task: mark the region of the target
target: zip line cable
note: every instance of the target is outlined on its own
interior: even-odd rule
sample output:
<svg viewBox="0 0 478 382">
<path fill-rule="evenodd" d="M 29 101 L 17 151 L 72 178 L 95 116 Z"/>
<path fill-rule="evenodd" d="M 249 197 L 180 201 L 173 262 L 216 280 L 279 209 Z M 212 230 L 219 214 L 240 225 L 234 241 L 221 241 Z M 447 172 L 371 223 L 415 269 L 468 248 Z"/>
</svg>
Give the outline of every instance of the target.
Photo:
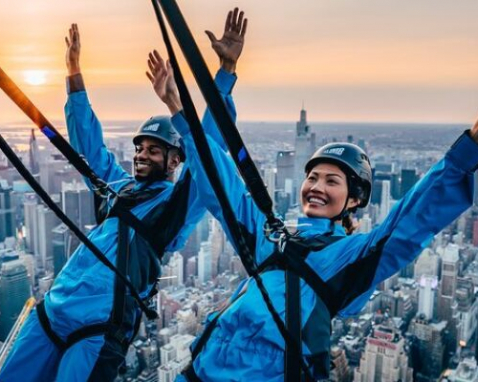
<svg viewBox="0 0 478 382">
<path fill-rule="evenodd" d="M 217 88 L 197 45 L 177 4 L 176 1 L 158 0 L 169 22 L 171 28 L 195 78 L 201 92 L 209 107 L 219 129 L 239 170 L 242 175 L 251 194 L 259 209 L 265 214 L 267 219 L 270 224 L 279 223 L 273 212 L 273 202 L 255 165 L 232 118 L 228 112 Z"/>
<path fill-rule="evenodd" d="M 91 181 L 94 186 L 101 190 L 105 189 L 113 193 L 113 191 L 88 165 L 84 159 L 77 153 L 33 103 L 29 99 L 23 92 L 4 71 L 0 67 L 0 87 L 7 95 L 34 123 L 51 142 L 70 162 L 80 173 Z"/>
<path fill-rule="evenodd" d="M 179 66 L 176 56 L 171 43 L 158 1 L 164 10 L 170 25 L 177 38 L 182 35 L 182 46 L 196 46 L 195 52 L 200 56 L 199 51 L 174 0 L 152 0 L 152 2 L 174 72 L 175 77 L 186 117 L 190 125 L 191 131 L 201 162 L 221 206 L 225 220 L 233 238 L 240 258 L 249 274 L 254 278 L 265 303 L 277 327 L 288 347 L 296 354 L 301 354 L 301 346 L 290 333 L 273 305 L 270 297 L 257 270 L 251 250 L 247 244 L 243 234 L 242 228 L 239 224 L 225 192 L 219 176 L 207 140 Z M 254 200 L 259 197 L 263 212 L 276 223 L 277 219 L 272 213 L 272 202 L 252 160 L 248 154 L 240 136 L 214 84 L 207 68 L 203 60 L 204 65 L 203 69 L 211 79 L 211 87 L 215 91 L 208 92 L 202 87 L 210 87 L 208 83 L 199 83 L 202 92 L 208 94 L 216 93 L 205 100 L 214 116 L 214 109 L 218 115 L 227 115 L 229 119 L 225 123 L 229 129 L 226 133 L 222 131 L 226 143 L 234 136 L 238 137 L 243 146 L 232 156 L 238 160 L 240 166 L 241 162 L 247 165 L 243 174 L 245 182 L 251 181 L 253 186 L 250 190 Z M 314 381 L 302 357 L 300 357 L 299 363 L 305 375 L 307 380 Z M 189 58 L 191 69 L 197 79 L 200 76 L 195 73 L 197 60 Z M 217 125 L 221 126 L 222 119 L 216 118 Z M 266 199 L 261 199 L 265 189 Z M 183 49 L 184 54 L 188 60 L 187 52 Z M 258 178 L 254 177 L 253 169 L 257 174 Z M 181 34 L 186 34 L 185 29 L 189 34 L 185 37 Z M 215 98 L 216 94 L 220 102 Z M 237 148 L 237 144 L 232 145 Z"/>
</svg>

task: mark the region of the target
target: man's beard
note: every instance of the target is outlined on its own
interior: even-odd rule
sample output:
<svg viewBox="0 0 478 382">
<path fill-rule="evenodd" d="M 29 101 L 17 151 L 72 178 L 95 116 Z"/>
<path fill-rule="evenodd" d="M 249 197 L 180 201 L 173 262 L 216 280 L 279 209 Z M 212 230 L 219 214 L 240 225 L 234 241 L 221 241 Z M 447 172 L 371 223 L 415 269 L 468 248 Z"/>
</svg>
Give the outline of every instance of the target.
<svg viewBox="0 0 478 382">
<path fill-rule="evenodd" d="M 136 161 L 135 164 L 135 180 L 138 181 L 144 182 L 149 181 L 151 182 L 156 181 L 161 181 L 167 179 L 167 174 L 163 166 L 157 165 L 159 164 L 149 162 L 150 164 L 150 170 L 147 175 L 138 175 L 137 171 L 136 170 Z"/>
</svg>

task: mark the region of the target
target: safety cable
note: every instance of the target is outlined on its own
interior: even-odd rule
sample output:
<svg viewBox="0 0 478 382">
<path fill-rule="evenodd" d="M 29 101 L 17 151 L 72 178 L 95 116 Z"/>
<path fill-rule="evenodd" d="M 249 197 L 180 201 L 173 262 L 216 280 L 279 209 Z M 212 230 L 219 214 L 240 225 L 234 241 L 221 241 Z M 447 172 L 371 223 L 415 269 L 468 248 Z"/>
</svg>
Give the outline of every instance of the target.
<svg viewBox="0 0 478 382">
<path fill-rule="evenodd" d="M 100 188 L 111 190 L 109 186 L 94 173 L 84 160 L 56 130 L 18 87 L 12 81 L 0 67 L 0 86 L 5 92 L 25 113 L 42 131 L 52 142 L 69 160 L 72 165 L 83 175 L 87 177 L 91 180 L 93 184 Z M 118 276 L 120 279 L 129 289 L 133 298 L 137 301 L 142 311 L 146 314 L 149 319 L 156 319 L 158 316 L 155 311 L 147 307 L 132 284 L 108 259 L 64 213 L 53 201 L 49 195 L 35 179 L 11 148 L 0 133 L 0 148 L 14 166 L 45 203 L 58 217 L 101 262 Z M 124 219 L 130 219 L 130 215 L 136 219 L 127 223 L 137 230 L 141 230 L 141 226 L 136 226 L 138 220 L 143 227 L 144 225 L 129 210 L 118 209 L 118 217 Z"/>
<path fill-rule="evenodd" d="M 273 212 L 273 202 L 254 162 L 251 157 L 233 120 L 227 111 L 226 107 L 195 41 L 178 6 L 175 1 L 159 0 L 179 45 L 181 48 L 209 108 L 236 164 L 257 206 L 264 214 L 270 224 L 278 224 L 277 219 Z"/>
<path fill-rule="evenodd" d="M 196 111 L 191 97 L 183 77 L 174 51 L 169 36 L 165 22 L 157 0 L 152 0 L 153 7 L 158 21 L 173 69 L 181 100 L 186 118 L 189 123 L 191 131 L 201 162 L 222 209 L 223 215 L 236 246 L 237 251 L 247 271 L 255 280 L 264 301 L 272 317 L 288 348 L 296 354 L 301 354 L 301 344 L 297 343 L 296 339 L 290 334 L 280 316 L 273 306 L 272 301 L 257 270 L 251 250 L 247 244 L 241 227 L 238 222 L 222 184 L 204 132 Z M 158 0 L 161 4 L 171 26 L 177 37 L 179 33 L 176 29 L 188 29 L 174 1 Z M 215 89 L 221 102 L 214 102 L 217 100 L 205 100 L 212 113 L 214 109 L 223 109 L 220 114 L 226 113 L 236 136 L 240 136 L 226 109 L 222 100 L 213 82 L 211 87 Z M 271 202 L 261 203 L 263 208 L 268 212 L 262 211 L 272 219 L 272 201 L 267 193 L 267 199 Z M 307 380 L 314 380 L 301 356 L 299 362 Z M 244 145 L 240 150 L 244 162 L 249 158 L 255 170 L 257 170 Z M 259 184 L 254 178 L 254 191 L 262 192 L 257 185 L 261 185 L 267 191 L 261 180 Z M 189 46 L 196 45 L 189 31 L 190 40 L 185 45 Z M 251 167 L 247 167 L 247 174 L 250 174 Z M 216 118 L 216 122 L 219 127 L 221 122 Z M 196 68 L 193 65 L 192 70 L 194 74 Z M 230 137 L 224 134 L 225 139 Z"/>
<path fill-rule="evenodd" d="M 4 71 L 0 67 L 0 87 L 15 104 L 30 118 L 41 131 L 51 142 L 70 162 L 81 174 L 90 180 L 93 186 L 100 190 L 105 190 L 112 191 L 104 181 L 103 182 L 88 165 L 82 156 L 78 154 L 31 101 Z"/>
<path fill-rule="evenodd" d="M 112 196 L 118 198 L 117 192 L 95 173 L 85 160 L 55 128 L 5 72 L 0 67 L 0 87 L 6 94 L 35 124 L 50 141 L 80 173 L 90 181 L 95 192 L 102 197 L 108 197 Z M 117 208 L 118 217 L 130 226 L 152 245 L 155 250 L 158 250 L 154 236 L 149 233 L 149 228 L 128 209 Z"/>
</svg>

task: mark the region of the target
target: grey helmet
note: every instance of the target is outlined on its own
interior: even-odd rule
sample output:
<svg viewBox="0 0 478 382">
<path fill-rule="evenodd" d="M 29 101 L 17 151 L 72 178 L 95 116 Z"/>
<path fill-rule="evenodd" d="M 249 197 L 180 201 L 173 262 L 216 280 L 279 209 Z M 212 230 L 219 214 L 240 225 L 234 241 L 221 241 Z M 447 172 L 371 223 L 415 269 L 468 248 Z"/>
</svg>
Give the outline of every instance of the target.
<svg viewBox="0 0 478 382">
<path fill-rule="evenodd" d="M 359 208 L 363 208 L 367 206 L 370 201 L 372 186 L 372 170 L 368 156 L 361 148 L 351 143 L 339 142 L 335 143 L 326 144 L 315 152 L 306 164 L 305 171 L 307 174 L 318 164 L 322 162 L 336 164 L 346 173 L 350 196 L 358 197 L 360 200 Z M 353 189 L 352 193 L 350 189 Z"/>
<path fill-rule="evenodd" d="M 166 145 L 167 148 L 174 148 L 178 149 L 181 160 L 184 162 L 185 156 L 180 144 L 180 136 L 173 126 L 169 117 L 161 116 L 155 116 L 150 118 L 141 125 L 137 131 L 133 139 L 134 145 L 139 144 L 140 140 L 145 137 L 149 137 L 157 139 Z"/>
</svg>

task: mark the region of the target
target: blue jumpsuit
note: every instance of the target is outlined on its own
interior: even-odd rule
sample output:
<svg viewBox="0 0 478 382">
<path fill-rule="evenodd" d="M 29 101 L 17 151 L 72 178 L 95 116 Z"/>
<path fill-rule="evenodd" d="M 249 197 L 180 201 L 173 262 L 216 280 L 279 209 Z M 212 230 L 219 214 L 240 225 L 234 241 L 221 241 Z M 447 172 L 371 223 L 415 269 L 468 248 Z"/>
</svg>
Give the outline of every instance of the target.
<svg viewBox="0 0 478 382">
<path fill-rule="evenodd" d="M 473 173 L 478 165 L 478 146 L 465 132 L 446 154 L 394 207 L 384 222 L 369 233 L 346 236 L 343 227 L 325 218 L 298 218 L 298 229 L 302 237 L 307 238 L 322 234 L 344 237 L 320 251 L 309 253 L 306 262 L 326 283 L 347 267 L 356 264 L 386 239 L 380 253 L 376 270 L 370 277 L 370 287 L 364 293 L 356 296 L 337 312 L 337 316 L 346 317 L 358 314 L 366 303 L 378 283 L 393 275 L 412 261 L 429 245 L 435 235 L 471 206 L 473 198 Z M 284 381 L 284 341 L 271 316 L 253 279 L 249 279 L 237 289 L 246 292 L 233 296 L 231 305 L 222 313 L 208 341 L 193 363 L 194 373 L 201 381 Z M 263 231 L 265 217 L 257 208 L 238 173 L 232 160 L 221 146 L 209 138 L 213 156 L 230 202 L 238 220 L 247 230 L 255 245 L 255 261 L 258 266 L 274 252 L 274 245 L 265 238 Z M 304 357 L 312 359 L 319 350 L 327 354 L 324 359 L 328 360 L 330 333 L 330 316 L 325 322 L 317 320 L 325 308 L 309 285 L 301 279 L 301 311 L 303 335 L 302 346 Z M 202 167 L 187 123 L 180 113 L 171 120 L 183 138 L 193 177 L 198 185 L 199 197 L 204 200 L 209 210 L 221 223 L 228 232 L 220 207 Z M 284 320 L 285 292 L 284 271 L 279 269 L 262 273 L 263 281 L 275 308 Z M 317 379 L 327 377 L 311 370 Z M 180 375 L 176 381 L 186 381 L 186 376 Z M 217 313 L 209 316 L 210 321 Z"/>
<path fill-rule="evenodd" d="M 115 379 L 118 367 L 124 359 L 124 351 L 102 335 L 85 338 L 63 352 L 54 345 L 39 324 L 37 313 L 34 309 L 24 325 L 6 362 L 0 373 L 0 382 L 24 382 L 59 381 L 63 382 L 104 381 Z M 114 297 L 114 274 L 101 263 L 85 246 L 81 245 L 74 253 L 56 279 L 51 289 L 45 296 L 45 310 L 53 330 L 63 341 L 71 332 L 88 325 L 107 322 L 112 313 Z M 112 187 L 119 190 L 127 184 L 134 183 L 133 190 L 144 186 L 121 168 L 104 145 L 101 125 L 92 110 L 85 91 L 70 93 L 65 109 L 69 136 L 72 146 L 83 155 L 96 173 L 108 183 L 113 182 Z M 129 228 L 131 268 L 128 276 L 142 297 L 147 297 L 160 273 L 158 256 Z M 190 232 L 206 211 L 198 195 L 195 183 L 191 182 L 187 189 L 180 192 L 189 192 L 185 206 L 178 206 L 176 215 L 167 219 L 182 219 L 181 228 L 167 247 L 166 251 L 176 251 L 183 246 Z M 102 251 L 113 264 L 117 263 L 118 218 L 112 217 L 95 227 L 89 235 L 89 239 Z M 159 194 L 133 208 L 131 212 L 141 219 L 149 216 L 169 199 L 177 186 L 182 183 L 188 164 L 188 159 L 175 187 L 170 181 L 153 182 L 149 187 L 163 189 Z M 216 83 L 231 114 L 235 119 L 235 109 L 230 93 L 237 77 L 220 70 L 216 77 Z M 124 325 L 131 337 L 134 323 L 141 312 L 127 289 L 126 305 L 128 309 Z M 215 122 L 207 110 L 203 122 L 206 128 L 213 130 Z M 112 374 L 104 374 L 108 368 L 113 368 Z"/>
</svg>

